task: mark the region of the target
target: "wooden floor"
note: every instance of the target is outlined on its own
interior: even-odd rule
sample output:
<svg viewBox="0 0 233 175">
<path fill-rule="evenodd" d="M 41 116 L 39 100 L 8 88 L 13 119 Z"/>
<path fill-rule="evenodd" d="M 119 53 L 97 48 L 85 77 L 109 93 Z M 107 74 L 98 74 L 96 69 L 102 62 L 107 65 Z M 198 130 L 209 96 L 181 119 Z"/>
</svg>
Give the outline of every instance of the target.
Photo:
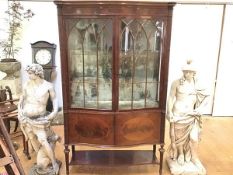
<svg viewBox="0 0 233 175">
<path fill-rule="evenodd" d="M 208 175 L 233 175 L 233 138 L 232 140 L 233 132 L 233 117 L 203 117 L 203 126 L 202 139 L 199 146 L 199 152 L 200 158 L 204 166 L 206 167 Z M 111 175 L 158 175 L 158 165 L 141 165 L 139 166 L 133 166 L 111 167 L 105 167 L 83 166 L 76 166 L 70 167 L 70 175 Z M 35 153 L 31 153 L 33 159 L 28 160 L 22 152 L 22 145 L 20 145 L 20 148 L 16 151 L 24 168 L 26 175 L 27 175 L 31 166 L 36 162 L 35 157 Z M 63 149 L 63 139 L 62 142 L 57 144 L 56 151 L 56 157 L 63 162 L 61 167 L 60 175 L 65 175 L 65 165 Z M 63 137 L 63 125 L 54 126 L 55 132 L 59 134 Z M 163 175 L 170 175 L 170 172 L 165 161 L 164 162 Z M 168 135 L 168 127 L 166 127 L 166 136 L 165 140 L 166 146 L 165 148 L 167 148 L 170 142 Z M 152 149 L 152 146 L 146 146 L 134 147 L 129 149 Z M 22 144 L 21 136 L 14 139 L 14 141 Z M 78 149 L 98 149 L 84 146 L 79 146 Z"/>
</svg>

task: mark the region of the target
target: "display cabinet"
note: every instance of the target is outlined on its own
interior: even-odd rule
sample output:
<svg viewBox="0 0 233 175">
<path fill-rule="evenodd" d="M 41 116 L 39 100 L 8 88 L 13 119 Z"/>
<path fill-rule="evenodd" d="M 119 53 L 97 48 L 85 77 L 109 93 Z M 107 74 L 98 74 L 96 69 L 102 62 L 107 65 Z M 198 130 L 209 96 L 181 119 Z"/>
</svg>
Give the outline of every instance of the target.
<svg viewBox="0 0 233 175">
<path fill-rule="evenodd" d="M 169 55 L 172 15 L 172 11 L 174 4 L 143 1 L 88 1 L 60 0 L 55 2 L 58 12 L 62 74 L 63 104 L 64 106 L 64 130 L 66 169 L 66 173 L 69 174 L 69 165 L 82 164 L 104 165 L 137 164 L 159 163 L 159 173 L 162 174 L 164 143 L 165 116 Z M 103 148 L 110 147 L 114 147 L 118 148 L 134 146 L 142 144 L 148 144 L 153 145 L 152 150 L 108 150 Z M 102 149 L 97 151 L 79 151 L 75 145 L 84 144 L 94 146 L 102 147 Z M 159 152 L 160 152 L 158 162 L 156 155 L 156 145 L 160 145 Z M 71 149 L 71 161 L 69 157 L 70 148 Z"/>
</svg>

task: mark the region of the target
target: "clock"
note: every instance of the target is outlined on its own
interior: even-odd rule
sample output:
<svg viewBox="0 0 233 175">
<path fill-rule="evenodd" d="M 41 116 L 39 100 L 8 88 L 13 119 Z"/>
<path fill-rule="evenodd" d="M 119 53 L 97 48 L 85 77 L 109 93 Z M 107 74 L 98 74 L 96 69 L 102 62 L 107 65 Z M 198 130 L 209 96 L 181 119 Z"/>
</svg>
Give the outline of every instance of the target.
<svg viewBox="0 0 233 175">
<path fill-rule="evenodd" d="M 51 77 L 54 72 L 55 75 L 55 57 L 56 45 L 52 43 L 50 43 L 46 41 L 38 41 L 36 42 L 31 44 L 32 52 L 32 63 L 40 64 L 43 67 L 44 71 L 44 79 L 48 81 L 51 81 Z"/>
<path fill-rule="evenodd" d="M 46 65 L 51 61 L 52 57 L 51 52 L 49 50 L 45 49 L 40 49 L 42 50 L 38 50 L 35 55 L 35 59 L 37 63 L 42 65 Z"/>
</svg>

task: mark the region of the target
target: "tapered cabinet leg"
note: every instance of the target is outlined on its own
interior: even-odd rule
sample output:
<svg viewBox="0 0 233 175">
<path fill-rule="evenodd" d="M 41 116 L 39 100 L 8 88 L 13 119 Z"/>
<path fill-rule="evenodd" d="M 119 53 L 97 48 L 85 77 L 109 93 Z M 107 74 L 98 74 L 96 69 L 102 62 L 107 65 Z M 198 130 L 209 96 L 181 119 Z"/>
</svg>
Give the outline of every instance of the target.
<svg viewBox="0 0 233 175">
<path fill-rule="evenodd" d="M 162 175 L 163 163 L 163 156 L 165 151 L 164 146 L 163 144 L 162 144 L 159 150 L 160 154 L 160 158 L 159 171 L 159 175 Z"/>
<path fill-rule="evenodd" d="M 66 175 L 69 175 L 69 154 L 70 150 L 68 146 L 66 145 L 65 146 L 64 152 L 65 154 L 66 170 Z"/>
<path fill-rule="evenodd" d="M 75 154 L 75 145 L 72 145 L 71 148 L 72 158 L 73 156 L 74 160 L 76 159 Z"/>
<path fill-rule="evenodd" d="M 157 160 L 156 153 L 156 145 L 153 145 L 153 161 L 156 161 Z"/>
</svg>

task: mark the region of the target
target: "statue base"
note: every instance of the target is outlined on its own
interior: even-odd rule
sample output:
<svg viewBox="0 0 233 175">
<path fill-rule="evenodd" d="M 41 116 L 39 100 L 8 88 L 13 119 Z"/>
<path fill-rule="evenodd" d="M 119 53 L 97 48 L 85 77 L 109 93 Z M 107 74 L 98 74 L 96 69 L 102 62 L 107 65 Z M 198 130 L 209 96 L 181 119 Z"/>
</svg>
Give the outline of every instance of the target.
<svg viewBox="0 0 233 175">
<path fill-rule="evenodd" d="M 59 169 L 57 174 L 56 173 L 53 168 L 51 164 L 45 169 L 42 168 L 35 164 L 35 165 L 31 167 L 29 174 L 29 175 L 58 175 L 59 173 L 60 168 L 62 163 L 61 161 L 57 160 L 57 164 L 59 165 Z"/>
<path fill-rule="evenodd" d="M 207 175 L 206 170 L 202 164 L 200 162 L 198 166 L 194 164 L 194 163 L 190 161 L 191 162 L 185 162 L 184 165 L 180 165 L 176 160 L 172 160 L 172 159 L 168 157 L 167 159 L 167 163 L 169 168 L 172 175 Z"/>
</svg>

